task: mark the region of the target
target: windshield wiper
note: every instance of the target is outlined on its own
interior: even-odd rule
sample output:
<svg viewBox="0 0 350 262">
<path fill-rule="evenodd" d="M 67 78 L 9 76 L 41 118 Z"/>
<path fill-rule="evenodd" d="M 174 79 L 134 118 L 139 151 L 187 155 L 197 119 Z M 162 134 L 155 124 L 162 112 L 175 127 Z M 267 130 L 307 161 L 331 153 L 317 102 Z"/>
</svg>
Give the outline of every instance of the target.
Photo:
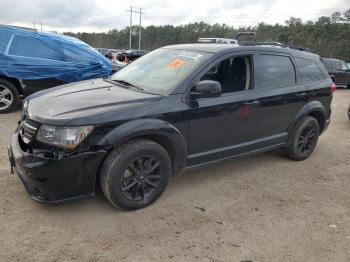
<svg viewBox="0 0 350 262">
<path fill-rule="evenodd" d="M 147 91 L 144 89 L 138 86 L 134 86 L 136 85 L 130 83 L 130 82 L 123 80 L 112 80 L 112 81 L 122 85 L 123 87 L 128 88 L 132 88 L 136 89 L 140 91 L 148 94 L 159 95 L 158 93 L 151 92 Z"/>
<path fill-rule="evenodd" d="M 129 82 L 128 82 L 124 80 L 111 80 L 118 83 L 119 83 L 123 85 L 130 86 L 135 86 Z"/>
<path fill-rule="evenodd" d="M 138 89 L 142 91 L 145 91 L 143 88 L 136 86 L 127 81 L 123 80 L 112 80 L 115 82 L 122 84 L 122 85 L 132 87 Z"/>
</svg>

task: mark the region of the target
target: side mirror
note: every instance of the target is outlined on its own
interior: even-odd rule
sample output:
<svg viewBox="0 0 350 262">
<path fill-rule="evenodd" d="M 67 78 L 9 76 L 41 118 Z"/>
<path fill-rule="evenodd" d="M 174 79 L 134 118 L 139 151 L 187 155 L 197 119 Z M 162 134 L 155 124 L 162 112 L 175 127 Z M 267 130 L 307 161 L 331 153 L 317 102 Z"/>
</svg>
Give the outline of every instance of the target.
<svg viewBox="0 0 350 262">
<path fill-rule="evenodd" d="M 219 82 L 210 80 L 203 80 L 196 84 L 192 89 L 190 93 L 190 97 L 194 99 L 199 98 L 204 98 L 217 97 L 221 96 L 222 92 L 221 84 Z"/>
</svg>

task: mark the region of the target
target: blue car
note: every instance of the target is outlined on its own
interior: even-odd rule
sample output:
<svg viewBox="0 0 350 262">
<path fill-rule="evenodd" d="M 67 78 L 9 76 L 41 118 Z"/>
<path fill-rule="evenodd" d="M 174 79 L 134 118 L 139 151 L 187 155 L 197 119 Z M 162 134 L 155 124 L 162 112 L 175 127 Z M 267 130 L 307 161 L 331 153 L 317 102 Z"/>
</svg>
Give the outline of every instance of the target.
<svg viewBox="0 0 350 262">
<path fill-rule="evenodd" d="M 90 79 L 105 77 L 110 75 L 112 71 L 112 65 L 110 61 L 94 49 L 85 43 L 75 38 L 59 34 L 6 25 L 0 25 L 0 113 L 6 113 L 15 110 L 18 106 L 21 99 L 38 91 L 60 85 Z"/>
</svg>

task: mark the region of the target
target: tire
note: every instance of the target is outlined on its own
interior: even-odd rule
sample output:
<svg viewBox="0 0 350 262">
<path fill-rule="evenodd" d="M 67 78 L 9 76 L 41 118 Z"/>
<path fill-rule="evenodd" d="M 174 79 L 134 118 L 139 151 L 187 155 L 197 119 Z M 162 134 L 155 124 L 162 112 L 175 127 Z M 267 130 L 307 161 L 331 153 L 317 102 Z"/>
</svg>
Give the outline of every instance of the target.
<svg viewBox="0 0 350 262">
<path fill-rule="evenodd" d="M 19 94 L 17 89 L 15 85 L 14 85 L 10 82 L 6 80 L 0 79 L 0 114 L 4 113 L 8 113 L 13 111 L 17 109 L 20 101 Z"/>
<path fill-rule="evenodd" d="M 316 147 L 319 135 L 319 124 L 315 117 L 307 116 L 301 120 L 294 132 L 291 143 L 286 150 L 287 155 L 292 159 L 299 161 L 307 159 L 312 153 Z"/>
<path fill-rule="evenodd" d="M 105 196 L 111 204 L 119 208 L 132 210 L 142 208 L 147 206 L 154 202 L 164 191 L 168 183 L 172 170 L 171 165 L 171 161 L 167 152 L 162 146 L 152 141 L 144 139 L 140 139 L 129 142 L 114 150 L 107 156 L 102 166 L 100 176 L 100 183 L 102 191 Z"/>
</svg>

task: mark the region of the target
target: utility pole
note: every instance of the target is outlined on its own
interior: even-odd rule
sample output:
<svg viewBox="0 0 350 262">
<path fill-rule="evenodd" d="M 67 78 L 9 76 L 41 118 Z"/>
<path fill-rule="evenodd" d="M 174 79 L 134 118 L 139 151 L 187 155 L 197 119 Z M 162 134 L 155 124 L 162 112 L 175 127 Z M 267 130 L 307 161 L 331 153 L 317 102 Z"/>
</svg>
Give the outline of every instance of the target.
<svg viewBox="0 0 350 262">
<path fill-rule="evenodd" d="M 139 51 L 141 47 L 141 30 L 142 26 L 141 24 L 142 18 L 141 18 L 144 13 L 142 13 L 142 8 L 137 8 L 139 11 L 134 10 L 135 8 L 135 6 L 133 9 L 133 6 L 130 6 L 130 10 L 127 10 L 125 11 L 130 13 L 130 26 L 129 43 L 129 49 L 132 49 L 132 15 L 135 13 L 139 14 L 140 18 L 139 16 Z"/>
<path fill-rule="evenodd" d="M 132 47 L 132 20 L 133 10 L 131 5 L 130 8 L 130 28 L 129 43 L 129 48 L 131 51 Z"/>
<path fill-rule="evenodd" d="M 33 22 L 34 26 L 33 28 L 36 29 L 36 22 L 35 21 Z"/>
<path fill-rule="evenodd" d="M 140 7 L 139 12 L 139 48 L 137 49 L 141 50 L 141 33 L 142 29 L 141 22 L 142 13 L 142 9 Z"/>
<path fill-rule="evenodd" d="M 40 22 L 41 30 L 42 32 L 42 22 Z"/>
</svg>

